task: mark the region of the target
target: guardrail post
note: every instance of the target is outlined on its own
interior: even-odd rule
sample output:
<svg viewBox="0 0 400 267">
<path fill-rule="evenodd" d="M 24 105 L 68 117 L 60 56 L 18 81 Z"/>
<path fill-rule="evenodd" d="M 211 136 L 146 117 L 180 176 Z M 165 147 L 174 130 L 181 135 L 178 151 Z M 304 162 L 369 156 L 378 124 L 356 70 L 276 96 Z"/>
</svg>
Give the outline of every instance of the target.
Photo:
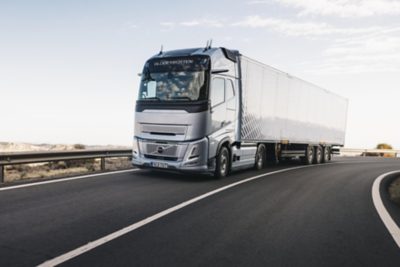
<svg viewBox="0 0 400 267">
<path fill-rule="evenodd" d="M 104 156 L 102 159 L 101 157 L 101 171 L 105 171 L 106 164 Z"/>
<path fill-rule="evenodd" d="M 0 183 L 4 183 L 5 174 L 5 170 L 4 165 L 0 165 Z"/>
</svg>

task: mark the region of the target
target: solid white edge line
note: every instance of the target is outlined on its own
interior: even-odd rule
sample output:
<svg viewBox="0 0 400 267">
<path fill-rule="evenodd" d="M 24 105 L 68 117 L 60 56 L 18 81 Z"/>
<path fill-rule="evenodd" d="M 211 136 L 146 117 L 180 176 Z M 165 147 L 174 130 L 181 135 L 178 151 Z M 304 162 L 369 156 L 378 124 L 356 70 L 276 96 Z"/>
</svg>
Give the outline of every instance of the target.
<svg viewBox="0 0 400 267">
<path fill-rule="evenodd" d="M 20 185 L 10 186 L 0 188 L 0 191 L 4 191 L 21 188 L 30 187 L 46 184 L 56 183 L 81 179 L 89 178 L 94 177 L 112 174 L 131 172 L 137 171 L 140 169 L 130 169 L 128 170 L 124 170 L 107 172 L 101 173 L 84 175 L 80 176 L 76 176 L 58 179 L 50 180 L 39 182 L 34 182 Z"/>
<path fill-rule="evenodd" d="M 372 197 L 374 205 L 380 217 L 384 224 L 396 243 L 399 248 L 400 248 L 400 229 L 390 215 L 385 207 L 381 198 L 380 191 L 380 187 L 382 180 L 386 178 L 388 176 L 394 174 L 400 174 L 400 170 L 396 171 L 394 171 L 383 174 L 376 178 L 373 184 L 372 189 Z"/>
<path fill-rule="evenodd" d="M 38 265 L 38 267 L 44 267 L 55 266 L 65 262 L 89 251 L 106 243 L 126 234 L 135 230 L 152 222 L 187 206 L 213 195 L 239 185 L 245 183 L 267 176 L 298 169 L 319 166 L 325 166 L 323 165 L 309 165 L 305 166 L 301 166 L 293 167 L 275 171 L 262 174 L 245 179 L 214 190 L 191 199 L 153 215 L 147 218 L 137 222 L 103 237 L 88 243 L 82 246 L 68 252 Z"/>
</svg>

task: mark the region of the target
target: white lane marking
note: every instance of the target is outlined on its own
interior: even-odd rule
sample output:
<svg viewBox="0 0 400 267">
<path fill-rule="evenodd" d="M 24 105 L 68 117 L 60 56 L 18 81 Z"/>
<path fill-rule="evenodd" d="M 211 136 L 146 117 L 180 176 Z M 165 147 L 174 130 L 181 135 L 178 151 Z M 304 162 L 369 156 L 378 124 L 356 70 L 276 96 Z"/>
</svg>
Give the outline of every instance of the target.
<svg viewBox="0 0 400 267">
<path fill-rule="evenodd" d="M 0 188 L 0 191 L 3 191 L 15 189 L 29 187 L 46 184 L 56 183 L 75 180 L 88 178 L 106 175 L 130 172 L 138 171 L 140 169 L 132 169 L 128 170 L 125 170 L 108 172 L 102 173 L 85 175 L 72 177 L 58 179 L 45 181 L 40 182 L 36 182 L 25 184 L 12 186 L 4 187 Z"/>
<path fill-rule="evenodd" d="M 380 187 L 381 181 L 387 177 L 388 176 L 394 174 L 400 174 L 400 170 L 396 171 L 394 171 L 383 174 L 376 178 L 373 184 L 372 189 L 372 197 L 374 205 L 381 219 L 389 232 L 400 249 L 400 229 L 394 221 L 386 209 L 382 201 L 380 194 Z"/>
<path fill-rule="evenodd" d="M 147 218 L 114 232 L 68 252 L 57 257 L 47 261 L 37 266 L 42 267 L 56 266 L 91 250 L 113 240 L 137 229 L 150 223 L 167 215 L 183 208 L 194 203 L 213 195 L 231 188 L 263 177 L 272 175 L 293 170 L 305 168 L 310 167 L 322 166 L 326 166 L 326 164 L 322 165 L 316 165 L 300 166 L 288 168 L 267 173 L 262 174 L 245 179 L 228 185 L 214 190 L 191 199 L 153 215 Z"/>
</svg>

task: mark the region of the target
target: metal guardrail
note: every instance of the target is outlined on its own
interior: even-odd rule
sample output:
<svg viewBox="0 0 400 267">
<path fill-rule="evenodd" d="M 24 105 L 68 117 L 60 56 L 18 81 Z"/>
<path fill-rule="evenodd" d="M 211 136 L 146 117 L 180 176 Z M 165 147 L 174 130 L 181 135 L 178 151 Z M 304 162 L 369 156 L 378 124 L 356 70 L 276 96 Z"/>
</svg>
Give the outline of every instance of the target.
<svg viewBox="0 0 400 267">
<path fill-rule="evenodd" d="M 42 162 L 63 161 L 76 160 L 89 159 L 93 159 L 100 158 L 101 162 L 101 170 L 104 171 L 106 166 L 105 165 L 105 158 L 132 157 L 132 150 L 124 150 L 114 149 L 112 150 L 85 150 L 63 151 L 26 152 L 6 153 L 0 153 L 0 183 L 4 183 L 5 170 L 4 166 L 8 165 L 21 164 L 38 163 Z"/>
<path fill-rule="evenodd" d="M 400 155 L 400 150 L 386 149 L 360 149 L 344 148 L 340 148 L 340 153 L 351 153 L 358 154 L 366 156 L 370 153 L 371 154 L 389 154 Z"/>
</svg>

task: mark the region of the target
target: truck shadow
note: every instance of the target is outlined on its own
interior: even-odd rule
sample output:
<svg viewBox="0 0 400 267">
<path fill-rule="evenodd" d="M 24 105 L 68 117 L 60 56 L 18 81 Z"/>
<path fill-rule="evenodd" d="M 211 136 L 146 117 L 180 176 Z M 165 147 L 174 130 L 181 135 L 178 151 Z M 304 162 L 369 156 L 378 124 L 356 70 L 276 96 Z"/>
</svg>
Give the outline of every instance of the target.
<svg viewBox="0 0 400 267">
<path fill-rule="evenodd" d="M 228 177 L 216 179 L 210 174 L 183 173 L 173 171 L 169 171 L 153 169 L 144 169 L 138 173 L 134 174 L 146 179 L 165 180 L 194 183 L 212 182 L 219 183 L 223 183 L 236 181 L 242 179 L 248 178 L 252 176 L 270 172 L 290 167 L 298 166 L 302 166 L 301 162 L 297 160 L 288 161 L 282 162 L 276 165 L 268 165 L 262 170 L 247 169 L 239 170 L 232 172 Z"/>
</svg>

